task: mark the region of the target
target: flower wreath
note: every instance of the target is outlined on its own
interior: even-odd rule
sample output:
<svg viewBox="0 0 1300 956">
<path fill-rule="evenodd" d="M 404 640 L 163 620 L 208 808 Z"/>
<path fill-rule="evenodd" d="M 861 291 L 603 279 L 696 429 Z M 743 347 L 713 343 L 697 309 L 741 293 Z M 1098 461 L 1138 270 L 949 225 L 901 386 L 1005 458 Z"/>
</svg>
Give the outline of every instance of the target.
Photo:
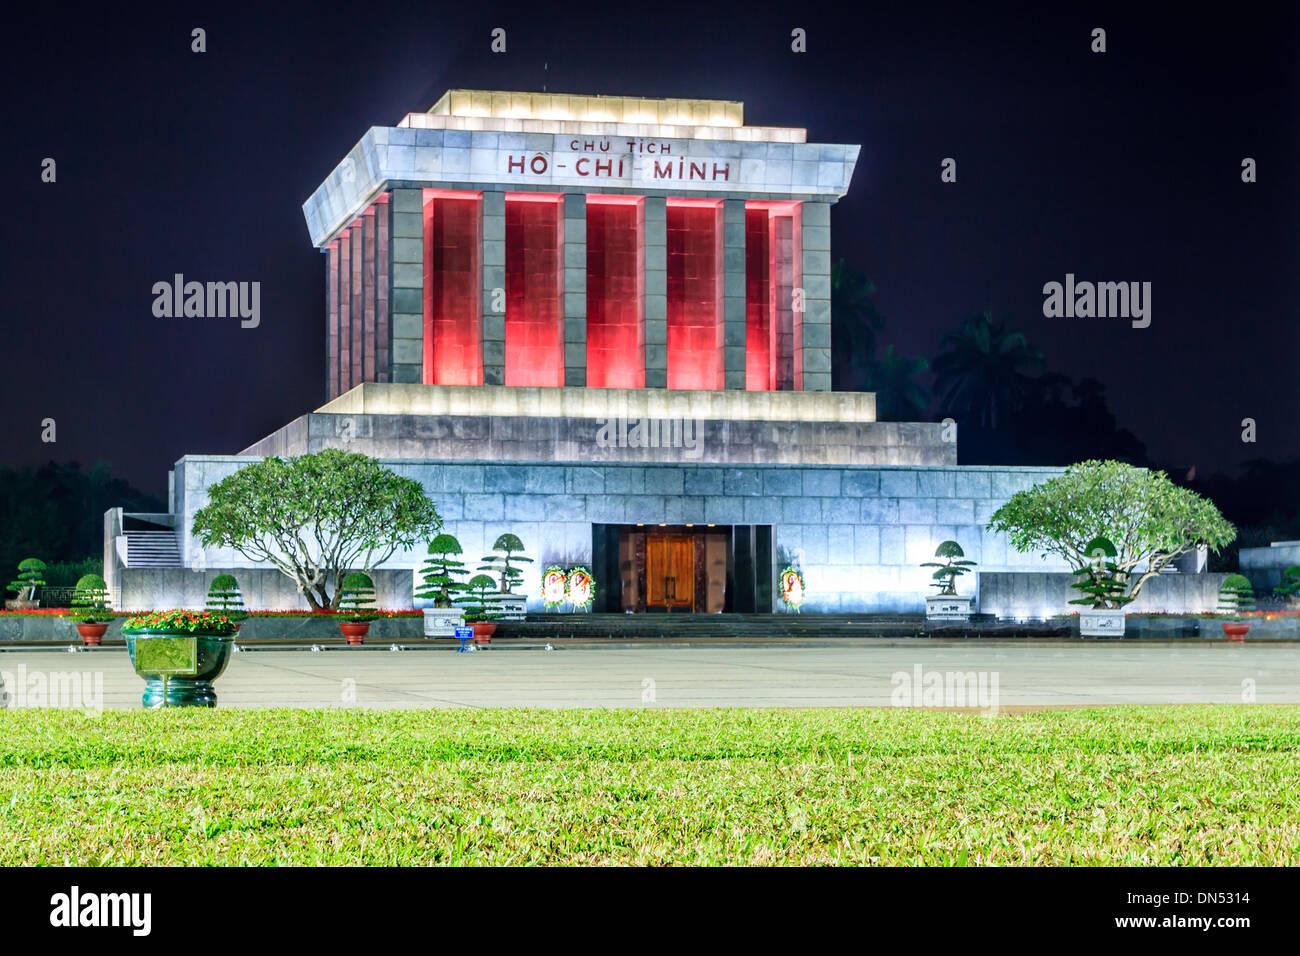
<svg viewBox="0 0 1300 956">
<path fill-rule="evenodd" d="M 780 574 L 780 595 L 783 602 L 788 606 L 796 610 L 804 603 L 806 588 L 804 578 L 800 570 L 792 566 L 787 566 Z"/>
<path fill-rule="evenodd" d="M 556 565 L 546 567 L 542 577 L 542 599 L 545 606 L 549 609 L 557 607 L 564 603 L 566 598 L 567 582 L 568 575 L 564 569 Z"/>
<path fill-rule="evenodd" d="M 587 608 L 593 603 L 594 595 L 594 582 L 590 572 L 587 568 L 579 566 L 569 570 L 567 593 L 568 601 L 576 608 Z"/>
</svg>

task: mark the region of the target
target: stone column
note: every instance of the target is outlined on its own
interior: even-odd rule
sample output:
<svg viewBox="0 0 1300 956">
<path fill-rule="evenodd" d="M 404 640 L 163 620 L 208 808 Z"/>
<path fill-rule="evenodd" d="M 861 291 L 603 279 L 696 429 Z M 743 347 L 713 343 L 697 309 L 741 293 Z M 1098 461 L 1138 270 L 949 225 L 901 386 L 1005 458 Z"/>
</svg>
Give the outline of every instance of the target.
<svg viewBox="0 0 1300 956">
<path fill-rule="evenodd" d="M 390 229 L 391 271 L 390 298 L 392 339 L 391 344 L 392 383 L 421 383 L 423 378 L 423 269 L 424 259 L 423 236 L 423 194 L 420 188 L 399 188 L 392 190 Z"/>
<path fill-rule="evenodd" d="M 586 244 L 586 196 L 582 194 L 565 194 L 564 199 L 563 264 L 564 272 L 564 344 L 565 386 L 584 387 L 586 383 L 586 359 L 587 339 L 586 316 L 587 249 Z"/>
<path fill-rule="evenodd" d="M 667 285 L 666 228 L 666 199 L 662 197 L 646 197 L 644 201 L 644 231 L 643 238 L 645 301 L 644 306 L 645 342 L 645 387 L 650 388 L 664 388 L 667 384 L 666 355 L 666 291 Z"/>
<path fill-rule="evenodd" d="M 745 204 L 743 200 L 725 200 L 723 211 L 723 310 L 724 380 L 726 389 L 746 389 L 746 295 Z"/>
<path fill-rule="evenodd" d="M 482 349 L 483 383 L 487 385 L 504 385 L 505 333 L 505 195 L 503 191 L 484 190 L 482 204 L 482 253 L 481 257 L 482 287 Z M 499 306 L 500 311 L 495 311 L 494 306 Z"/>
<path fill-rule="evenodd" d="M 806 391 L 831 391 L 831 384 L 830 231 L 830 203 L 804 202 L 801 207 L 802 223 L 802 267 L 803 313 L 795 318 L 801 319 L 801 338 L 796 343 L 796 364 L 802 371 L 802 388 Z"/>
</svg>

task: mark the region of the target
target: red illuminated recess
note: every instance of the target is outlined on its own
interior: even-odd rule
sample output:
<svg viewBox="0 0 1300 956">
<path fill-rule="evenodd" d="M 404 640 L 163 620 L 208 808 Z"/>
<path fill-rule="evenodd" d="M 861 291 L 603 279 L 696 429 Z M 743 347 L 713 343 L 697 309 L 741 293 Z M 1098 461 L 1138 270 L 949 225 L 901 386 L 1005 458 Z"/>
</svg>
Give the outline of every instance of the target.
<svg viewBox="0 0 1300 956">
<path fill-rule="evenodd" d="M 643 240 L 644 205 L 641 197 L 589 195 L 587 199 L 587 382 L 588 387 L 641 388 L 645 385 L 644 364 L 645 336 L 643 302 L 644 280 Z"/>
<path fill-rule="evenodd" d="M 800 390 L 802 386 L 802 313 L 794 309 L 794 293 L 801 284 L 801 204 L 796 201 L 758 201 L 746 201 L 746 389 L 751 390 Z"/>
<path fill-rule="evenodd" d="M 746 203 L 746 390 L 772 390 L 772 364 L 770 336 L 771 311 L 769 289 L 770 228 L 768 211 Z"/>
<path fill-rule="evenodd" d="M 424 245 L 424 331 L 423 380 L 425 384 L 478 385 L 483 383 L 481 324 L 481 214 L 481 194 L 477 192 L 423 189 Z"/>
<path fill-rule="evenodd" d="M 547 193 L 505 193 L 505 218 L 506 298 L 504 383 L 508 386 L 562 386 L 564 382 L 563 340 L 563 272 L 562 263 L 563 195 Z"/>
<path fill-rule="evenodd" d="M 720 389 L 724 387 L 722 295 L 723 289 L 722 269 L 723 257 L 722 201 L 669 198 L 666 203 L 667 252 L 667 387 L 673 389 Z"/>
</svg>

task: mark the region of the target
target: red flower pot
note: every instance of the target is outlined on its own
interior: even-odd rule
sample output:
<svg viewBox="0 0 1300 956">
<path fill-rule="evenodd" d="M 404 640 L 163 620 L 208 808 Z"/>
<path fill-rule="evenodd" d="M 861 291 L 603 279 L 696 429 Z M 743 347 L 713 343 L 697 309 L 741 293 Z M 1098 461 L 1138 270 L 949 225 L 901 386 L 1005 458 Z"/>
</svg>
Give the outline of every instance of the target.
<svg viewBox="0 0 1300 956">
<path fill-rule="evenodd" d="M 352 622 L 340 621 L 339 626 L 347 644 L 352 645 L 361 645 L 370 626 L 370 622 Z"/>
<path fill-rule="evenodd" d="M 106 632 L 109 626 L 108 623 L 76 623 L 75 626 L 82 639 L 85 646 L 100 646 L 102 637 Z"/>
<path fill-rule="evenodd" d="M 496 622 L 476 622 L 472 624 L 474 635 L 474 642 L 477 644 L 486 644 L 490 643 L 490 639 L 496 628 Z"/>
<path fill-rule="evenodd" d="M 1221 626 L 1229 641 L 1240 642 L 1244 642 L 1245 636 L 1249 630 L 1251 625 L 1243 622 L 1223 622 Z"/>
</svg>

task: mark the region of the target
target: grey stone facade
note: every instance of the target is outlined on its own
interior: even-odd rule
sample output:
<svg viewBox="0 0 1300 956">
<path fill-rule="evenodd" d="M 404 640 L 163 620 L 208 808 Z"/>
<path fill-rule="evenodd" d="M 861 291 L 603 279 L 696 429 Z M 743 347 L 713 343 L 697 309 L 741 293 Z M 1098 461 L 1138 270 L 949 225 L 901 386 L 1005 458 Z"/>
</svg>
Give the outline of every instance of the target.
<svg viewBox="0 0 1300 956">
<path fill-rule="evenodd" d="M 662 197 L 648 197 L 644 203 L 644 280 L 646 288 L 644 310 L 645 338 L 645 386 L 649 388 L 663 388 L 667 386 L 667 253 L 666 200 Z"/>
<path fill-rule="evenodd" d="M 587 259 L 586 226 L 586 196 L 579 194 L 566 194 L 564 198 L 563 259 L 564 281 L 563 289 L 564 311 L 564 350 L 565 386 L 586 386 L 587 329 L 586 322 Z"/>
<path fill-rule="evenodd" d="M 484 190 L 482 196 L 482 247 L 481 258 L 483 383 L 489 385 L 505 385 L 505 330 L 504 293 L 506 282 L 505 239 L 505 192 L 498 190 Z"/>
<path fill-rule="evenodd" d="M 723 304 L 725 389 L 744 389 L 746 385 L 746 273 L 745 206 L 743 201 L 729 199 L 724 202 L 723 215 Z"/>
<path fill-rule="evenodd" d="M 674 197 L 722 201 L 723 250 L 716 277 L 722 286 L 717 316 L 720 380 L 709 386 L 737 390 L 746 388 L 746 201 L 794 201 L 802 209 L 802 251 L 787 222 L 780 242 L 804 280 L 794 289 L 783 274 L 780 292 L 782 367 L 773 388 L 830 390 L 830 206 L 847 192 L 859 152 L 858 146 L 806 143 L 803 129 L 716 126 L 703 118 L 743 114 L 742 104 L 704 101 L 682 114 L 666 100 L 639 99 L 634 109 L 668 111 L 681 126 L 529 119 L 529 132 L 520 131 L 516 116 L 473 117 L 474 129 L 460 129 L 461 118 L 447 114 L 412 114 L 406 127 L 372 127 L 302 207 L 313 243 L 327 253 L 328 397 L 333 398 L 362 382 L 419 383 L 426 373 L 425 263 L 423 201 L 426 188 L 481 195 L 480 279 L 483 301 L 478 339 L 483 384 L 504 385 L 507 323 L 500 291 L 506 286 L 506 192 L 563 193 L 563 382 L 571 387 L 587 385 L 587 195 L 631 195 L 641 198 L 643 286 L 638 347 L 644 348 L 645 387 L 665 388 L 669 378 L 666 201 Z M 490 101 L 496 94 L 480 90 L 470 97 Z M 790 298 L 796 313 L 790 328 Z"/>
<path fill-rule="evenodd" d="M 294 581 L 276 569 L 249 567 L 246 559 L 234 552 L 226 565 L 212 564 L 197 542 L 189 541 L 188 566 L 180 568 L 122 568 L 118 570 L 115 606 L 121 610 L 143 610 L 178 607 L 197 609 L 204 607 L 211 582 L 219 573 L 232 573 L 239 583 L 245 606 L 256 609 L 307 609 L 308 605 L 297 591 Z M 390 568 L 370 572 L 376 587 L 376 609 L 402 609 L 412 607 L 412 577 L 409 571 Z"/>
<path fill-rule="evenodd" d="M 802 226 L 802 269 L 803 311 L 801 317 L 802 334 L 796 340 L 799 353 L 795 358 L 802 370 L 802 388 L 808 391 L 829 391 L 831 387 L 831 366 L 830 359 L 831 337 L 830 280 L 831 259 L 830 246 L 830 204 L 823 202 L 806 202 L 801 206 Z"/>
<path fill-rule="evenodd" d="M 423 193 L 421 189 L 393 189 L 389 203 L 390 215 L 392 342 L 392 381 L 396 383 L 419 383 L 422 378 L 423 348 Z"/>
<path fill-rule="evenodd" d="M 1063 571 L 1063 564 L 1010 550 L 1003 536 L 984 530 L 990 516 L 1011 494 L 1060 473 L 1059 469 L 936 466 L 917 467 L 781 465 L 504 462 L 443 463 L 427 460 L 387 459 L 386 467 L 419 481 L 468 555 L 485 555 L 495 537 L 506 531 L 519 535 L 536 561 L 526 572 L 524 588 L 534 609 L 539 609 L 540 570 L 549 563 L 574 564 L 592 561 L 593 524 L 770 525 L 775 531 L 777 566 L 795 560 L 803 570 L 809 590 L 807 611 L 920 612 L 928 589 L 930 570 L 921 567 L 941 540 L 956 539 L 983 571 Z M 187 533 L 210 485 L 255 459 L 243 456 L 187 456 L 177 464 L 177 527 L 185 566 L 193 565 L 198 547 Z M 207 568 L 239 568 L 247 563 L 237 553 L 214 549 L 203 555 Z M 424 560 L 423 549 L 396 557 L 385 567 L 415 569 Z"/>
<path fill-rule="evenodd" d="M 943 425 L 934 423 L 736 421 L 701 419 L 686 424 L 658 423 L 660 439 L 650 446 L 625 446 L 601 441 L 601 429 L 609 428 L 608 439 L 617 438 L 617 424 L 607 425 L 608 419 L 519 416 L 440 416 L 314 413 L 303 416 L 245 450 L 245 454 L 290 457 L 337 447 L 379 458 L 417 458 L 435 461 L 588 461 L 607 462 L 820 464 L 837 465 L 955 465 L 956 444 L 943 441 Z"/>
<path fill-rule="evenodd" d="M 1267 547 L 1242 548 L 1239 552 L 1239 563 L 1241 571 L 1251 582 L 1258 596 L 1271 594 L 1272 589 L 1278 586 L 1281 582 L 1283 572 L 1289 567 L 1300 566 L 1300 541 L 1274 542 Z"/>
<path fill-rule="evenodd" d="M 1076 576 L 1067 572 L 1022 573 L 982 570 L 976 575 L 980 612 L 994 614 L 1001 618 L 1035 620 L 1062 614 L 1078 613 L 1081 606 L 1068 603 L 1083 595 L 1071 586 Z M 1219 589 L 1227 575 L 1222 573 L 1166 573 L 1151 579 L 1144 585 L 1136 600 L 1124 608 L 1130 613 L 1168 613 L 1189 614 L 1210 613 L 1217 610 Z"/>
</svg>

